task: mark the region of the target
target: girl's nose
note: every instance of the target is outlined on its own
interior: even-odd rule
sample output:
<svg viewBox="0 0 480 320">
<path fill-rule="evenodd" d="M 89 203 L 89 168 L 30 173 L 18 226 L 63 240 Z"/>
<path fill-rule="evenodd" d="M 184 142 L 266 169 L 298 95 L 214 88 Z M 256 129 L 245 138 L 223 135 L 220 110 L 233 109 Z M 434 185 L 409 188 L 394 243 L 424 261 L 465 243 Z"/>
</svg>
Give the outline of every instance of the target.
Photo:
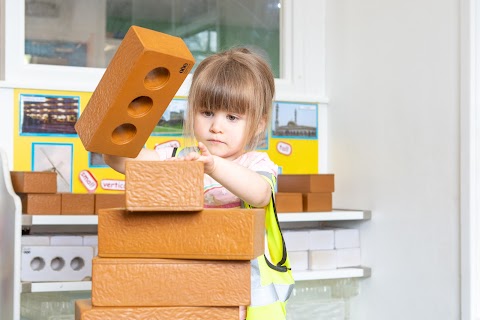
<svg viewBox="0 0 480 320">
<path fill-rule="evenodd" d="M 219 118 L 220 117 L 214 117 L 212 120 L 210 128 L 210 132 L 215 133 L 222 133 L 221 126 L 221 122 Z"/>
</svg>

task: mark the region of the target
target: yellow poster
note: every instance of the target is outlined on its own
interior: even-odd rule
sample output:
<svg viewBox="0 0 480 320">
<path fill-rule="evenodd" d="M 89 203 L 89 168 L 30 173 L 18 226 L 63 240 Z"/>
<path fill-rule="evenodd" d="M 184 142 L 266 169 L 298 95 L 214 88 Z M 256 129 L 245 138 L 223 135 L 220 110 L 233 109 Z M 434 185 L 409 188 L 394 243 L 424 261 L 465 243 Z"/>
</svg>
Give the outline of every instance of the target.
<svg viewBox="0 0 480 320">
<path fill-rule="evenodd" d="M 78 193 L 116 193 L 125 189 L 124 175 L 116 172 L 105 164 L 101 154 L 86 151 L 74 129 L 74 125 L 93 93 L 85 92 L 15 89 L 14 98 L 14 171 L 53 171 L 57 173 L 58 191 Z M 288 174 L 295 173 L 318 173 L 318 151 L 319 145 L 318 104 L 275 102 L 274 106 L 271 126 L 259 150 L 266 152 L 279 167 L 280 173 Z M 146 147 L 152 149 L 164 146 L 182 146 L 184 142 L 181 134 L 186 107 L 186 98 L 177 96 L 170 104 L 146 143 Z"/>
</svg>

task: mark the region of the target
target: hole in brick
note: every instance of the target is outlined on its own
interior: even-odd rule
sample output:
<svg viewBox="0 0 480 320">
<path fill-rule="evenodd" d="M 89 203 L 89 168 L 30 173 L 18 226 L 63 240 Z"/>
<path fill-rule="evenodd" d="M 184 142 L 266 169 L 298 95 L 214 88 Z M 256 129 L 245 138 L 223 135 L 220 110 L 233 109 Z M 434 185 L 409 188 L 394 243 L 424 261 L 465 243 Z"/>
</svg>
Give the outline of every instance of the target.
<svg viewBox="0 0 480 320">
<path fill-rule="evenodd" d="M 127 143 L 131 141 L 135 136 L 137 131 L 136 127 L 132 124 L 128 123 L 126 123 L 119 126 L 113 131 L 112 136 L 112 140 L 115 144 L 122 145 Z"/>
<path fill-rule="evenodd" d="M 129 105 L 127 109 L 128 114 L 133 117 L 139 117 L 143 116 L 149 112 L 153 106 L 153 100 L 150 98 L 145 96 L 141 96 L 136 98 L 129 104 Z"/>
<path fill-rule="evenodd" d="M 45 262 L 43 258 L 41 257 L 36 257 L 31 260 L 30 265 L 31 269 L 35 271 L 39 271 L 43 269 L 45 266 Z"/>
<path fill-rule="evenodd" d="M 80 257 L 75 257 L 75 258 L 71 260 L 70 265 L 73 270 L 78 271 L 82 269 L 85 265 L 84 259 Z"/>
<path fill-rule="evenodd" d="M 167 68 L 159 67 L 154 69 L 148 73 L 144 80 L 144 84 L 147 89 L 152 90 L 156 90 L 161 88 L 166 84 L 169 79 L 170 75 L 170 73 Z"/>
<path fill-rule="evenodd" d="M 60 257 L 55 257 L 57 258 L 52 259 L 51 264 L 51 269 L 57 271 L 59 271 L 63 269 L 65 265 L 65 263 L 64 259 Z"/>
</svg>

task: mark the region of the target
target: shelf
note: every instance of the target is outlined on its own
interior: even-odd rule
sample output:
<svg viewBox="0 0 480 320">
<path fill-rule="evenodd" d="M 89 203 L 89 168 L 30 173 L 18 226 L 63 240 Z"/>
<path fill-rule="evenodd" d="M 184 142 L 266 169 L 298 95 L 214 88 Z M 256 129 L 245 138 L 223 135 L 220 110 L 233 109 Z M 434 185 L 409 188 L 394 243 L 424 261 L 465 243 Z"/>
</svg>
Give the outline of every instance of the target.
<svg viewBox="0 0 480 320">
<path fill-rule="evenodd" d="M 22 282 L 22 293 L 45 292 L 73 291 L 90 291 L 92 286 L 91 281 L 74 281 L 72 282 Z"/>
<path fill-rule="evenodd" d="M 370 268 L 362 267 L 357 267 L 355 268 L 344 268 L 329 270 L 307 271 L 294 271 L 293 274 L 295 281 L 318 280 L 334 279 L 349 278 L 365 278 L 370 277 L 371 273 Z"/>
<path fill-rule="evenodd" d="M 371 217 L 371 211 L 347 210 L 334 210 L 330 212 L 306 212 L 284 213 L 278 213 L 279 222 L 289 222 L 312 221 L 334 221 L 357 220 L 369 220 Z"/>
<path fill-rule="evenodd" d="M 22 226 L 43 225 L 97 225 L 98 223 L 98 215 L 34 215 L 22 214 Z"/>
</svg>

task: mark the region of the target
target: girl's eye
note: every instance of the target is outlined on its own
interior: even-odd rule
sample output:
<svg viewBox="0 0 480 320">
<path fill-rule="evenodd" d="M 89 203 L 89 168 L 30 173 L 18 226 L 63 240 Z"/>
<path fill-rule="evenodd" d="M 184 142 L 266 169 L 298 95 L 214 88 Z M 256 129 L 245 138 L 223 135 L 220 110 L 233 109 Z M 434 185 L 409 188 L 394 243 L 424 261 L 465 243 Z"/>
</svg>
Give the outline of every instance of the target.
<svg viewBox="0 0 480 320">
<path fill-rule="evenodd" d="M 238 116 L 232 115 L 227 115 L 227 119 L 231 121 L 234 121 L 240 118 L 236 117 Z"/>
<path fill-rule="evenodd" d="M 200 112 L 206 117 L 211 117 L 213 116 L 213 112 L 209 111 L 203 111 L 205 112 Z"/>
</svg>

